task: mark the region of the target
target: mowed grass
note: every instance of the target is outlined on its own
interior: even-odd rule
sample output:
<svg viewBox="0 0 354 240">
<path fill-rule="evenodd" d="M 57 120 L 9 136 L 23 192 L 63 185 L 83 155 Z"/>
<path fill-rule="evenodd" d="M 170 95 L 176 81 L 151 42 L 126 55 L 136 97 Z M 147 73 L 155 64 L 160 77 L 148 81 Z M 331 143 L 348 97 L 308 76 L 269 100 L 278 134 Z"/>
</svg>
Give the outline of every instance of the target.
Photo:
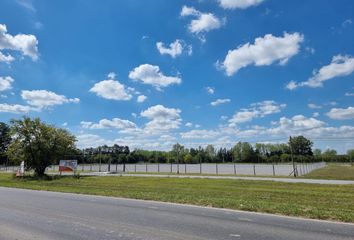
<svg viewBox="0 0 354 240">
<path fill-rule="evenodd" d="M 326 179 L 347 180 L 354 180 L 354 167 L 349 164 L 345 165 L 341 165 L 331 164 L 327 166 L 326 167 L 315 170 L 306 175 L 302 176 L 305 178 L 322 179 Z"/>
<path fill-rule="evenodd" d="M 51 180 L 41 180 L 30 178 L 14 179 L 11 174 L 0 174 L 0 186 L 75 193 L 131 198 L 162 201 L 167 202 L 182 203 L 259 212 L 263 212 L 320 219 L 335 220 L 349 222 L 354 222 L 354 185 L 329 185 L 290 183 L 283 183 L 268 181 L 256 181 L 213 179 L 189 179 L 142 177 L 83 177 L 79 178 L 67 177 L 55 178 Z"/>
</svg>

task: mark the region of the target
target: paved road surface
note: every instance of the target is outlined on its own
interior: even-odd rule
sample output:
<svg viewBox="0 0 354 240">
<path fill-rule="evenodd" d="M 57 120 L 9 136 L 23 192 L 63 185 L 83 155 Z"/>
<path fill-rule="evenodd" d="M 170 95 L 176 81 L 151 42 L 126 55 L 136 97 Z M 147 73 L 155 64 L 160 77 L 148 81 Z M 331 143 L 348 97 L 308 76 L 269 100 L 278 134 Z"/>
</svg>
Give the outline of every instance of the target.
<svg viewBox="0 0 354 240">
<path fill-rule="evenodd" d="M 354 239 L 354 224 L 343 224 L 259 214 L 172 204 L 115 198 L 39 191 L 4 188 L 0 188 L 0 240 L 7 240 L 21 239 L 22 240 L 45 239 L 65 240 L 63 239 L 77 240 L 86 239 L 90 240 L 119 239 L 125 240 L 136 239 L 166 240 L 171 239 L 211 239 L 215 240 L 232 239 L 282 239 L 291 240 L 296 239 L 319 240 Z"/>
</svg>

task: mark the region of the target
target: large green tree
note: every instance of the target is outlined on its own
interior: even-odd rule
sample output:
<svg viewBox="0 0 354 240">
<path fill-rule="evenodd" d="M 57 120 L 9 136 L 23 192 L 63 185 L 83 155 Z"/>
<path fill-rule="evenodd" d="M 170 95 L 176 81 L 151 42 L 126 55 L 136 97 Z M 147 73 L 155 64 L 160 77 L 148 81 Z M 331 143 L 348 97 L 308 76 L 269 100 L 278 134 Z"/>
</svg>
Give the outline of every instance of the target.
<svg viewBox="0 0 354 240">
<path fill-rule="evenodd" d="M 293 137 L 290 137 L 289 141 L 289 145 L 291 150 L 294 155 L 310 156 L 314 155 L 313 154 L 312 150 L 313 142 L 303 136 L 297 136 Z"/>
<path fill-rule="evenodd" d="M 54 127 L 43 122 L 38 118 L 33 119 L 26 117 L 20 120 L 11 120 L 11 131 L 13 139 L 8 149 L 9 157 L 15 160 L 20 161 L 24 160 L 27 169 L 33 169 L 38 176 L 44 175 L 46 168 L 50 165 L 55 163 L 66 155 L 71 154 L 75 149 L 75 137 L 66 130 Z"/>
<path fill-rule="evenodd" d="M 0 164 L 3 163 L 6 158 L 6 152 L 11 141 L 10 130 L 10 128 L 6 123 L 0 122 Z"/>
</svg>

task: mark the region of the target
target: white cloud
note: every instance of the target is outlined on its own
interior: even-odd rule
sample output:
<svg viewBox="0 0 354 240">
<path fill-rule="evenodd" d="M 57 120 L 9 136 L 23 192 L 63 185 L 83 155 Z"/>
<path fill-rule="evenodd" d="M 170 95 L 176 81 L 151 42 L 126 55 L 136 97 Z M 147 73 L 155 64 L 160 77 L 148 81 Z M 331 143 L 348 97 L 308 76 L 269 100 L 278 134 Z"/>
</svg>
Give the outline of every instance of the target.
<svg viewBox="0 0 354 240">
<path fill-rule="evenodd" d="M 319 117 L 320 113 L 318 112 L 314 112 L 313 115 L 314 119 L 316 117 Z"/>
<path fill-rule="evenodd" d="M 229 99 L 218 99 L 215 101 L 211 102 L 211 106 L 217 106 L 222 104 L 231 102 L 231 100 Z"/>
<path fill-rule="evenodd" d="M 115 72 L 111 72 L 107 74 L 108 79 L 115 79 L 117 75 L 116 74 Z"/>
<path fill-rule="evenodd" d="M 292 80 L 293 81 L 291 81 L 287 84 L 285 88 L 289 90 L 293 90 L 297 88 L 298 87 L 296 82 Z"/>
<path fill-rule="evenodd" d="M 0 112 L 6 113 L 10 113 L 21 114 L 27 113 L 32 110 L 34 110 L 29 106 L 27 106 L 15 104 L 13 105 L 4 103 L 0 103 Z"/>
<path fill-rule="evenodd" d="M 139 95 L 137 98 L 137 102 L 141 103 L 145 101 L 147 98 L 145 95 Z"/>
<path fill-rule="evenodd" d="M 32 12 L 36 12 L 36 10 L 33 4 L 32 0 L 15 0 L 17 4 L 26 9 Z"/>
<path fill-rule="evenodd" d="M 332 119 L 340 120 L 353 119 L 354 119 L 354 107 L 350 107 L 346 108 L 332 108 L 326 115 Z"/>
<path fill-rule="evenodd" d="M 267 66 L 277 62 L 282 65 L 287 63 L 289 59 L 298 53 L 300 48 L 300 44 L 304 39 L 303 35 L 297 32 L 290 34 L 285 32 L 283 37 L 276 37 L 271 34 L 268 34 L 263 37 L 256 38 L 253 44 L 247 43 L 233 50 L 229 50 L 223 62 L 216 64 L 222 69 L 224 69 L 227 75 L 230 76 L 234 74 L 242 68 L 244 68 L 250 65 L 261 66 Z"/>
<path fill-rule="evenodd" d="M 313 88 L 323 87 L 323 83 L 333 78 L 347 76 L 353 73 L 354 71 L 354 58 L 349 56 L 337 55 L 332 58 L 331 64 L 321 67 L 319 71 L 314 71 L 313 76 L 306 81 L 298 83 L 294 82 L 292 82 L 292 87 L 287 89 L 293 90 L 299 87 L 303 87 L 305 86 Z"/>
<path fill-rule="evenodd" d="M 7 33 L 7 29 L 6 25 L 2 24 L 0 24 L 0 50 L 9 50 L 20 51 L 23 55 L 28 56 L 32 58 L 32 60 L 37 60 L 38 58 L 38 42 L 37 38 L 33 35 L 19 34 L 13 36 Z"/>
<path fill-rule="evenodd" d="M 113 145 L 112 142 L 110 142 L 104 139 L 97 135 L 93 134 L 81 134 L 76 136 L 77 138 L 77 146 L 82 149 L 84 148 L 88 148 L 101 146 L 106 144 L 107 145 Z"/>
<path fill-rule="evenodd" d="M 223 20 L 222 20 L 215 16 L 214 14 L 210 13 L 204 13 L 199 11 L 192 7 L 183 6 L 180 14 L 182 17 L 191 16 L 192 16 L 196 19 L 194 19 L 189 23 L 188 28 L 189 32 L 193 33 L 194 34 L 200 34 L 208 32 L 212 30 L 220 28 L 225 22 L 224 18 Z M 204 37 L 202 36 L 201 35 L 201 40 L 205 41 Z"/>
<path fill-rule="evenodd" d="M 106 119 L 102 119 L 97 123 L 95 123 L 83 121 L 80 123 L 83 128 L 92 129 L 117 129 L 124 130 L 131 129 L 135 129 L 137 128 L 136 124 L 128 120 L 126 120 L 118 118 L 114 118 L 111 120 Z"/>
<path fill-rule="evenodd" d="M 342 22 L 342 27 L 344 28 L 348 26 L 352 25 L 353 22 L 352 19 L 346 19 L 346 20 Z"/>
<path fill-rule="evenodd" d="M 344 96 L 350 97 L 354 96 L 354 93 L 350 93 L 348 92 L 344 94 L 346 95 Z"/>
<path fill-rule="evenodd" d="M 214 94 L 215 90 L 213 87 L 208 87 L 210 86 L 206 87 L 206 91 L 210 94 Z"/>
<path fill-rule="evenodd" d="M 236 126 L 237 124 L 251 121 L 255 118 L 261 118 L 267 115 L 278 113 L 284 108 L 286 107 L 286 104 L 279 104 L 274 101 L 269 100 L 256 103 L 251 104 L 251 107 L 246 109 L 242 109 L 241 111 L 235 113 L 231 119 L 229 119 L 229 126 L 232 127 Z"/>
<path fill-rule="evenodd" d="M 81 100 L 77 98 L 67 98 L 63 95 L 59 95 L 53 92 L 45 90 L 33 90 L 31 91 L 27 90 L 23 90 L 21 93 L 21 97 L 30 105 L 36 107 L 40 109 L 48 107 L 55 105 L 60 105 L 64 103 L 77 103 Z"/>
<path fill-rule="evenodd" d="M 119 81 L 115 80 L 116 75 L 114 72 L 110 72 L 107 76 L 108 76 L 108 80 L 103 80 L 99 82 L 94 84 L 94 86 L 88 91 L 95 93 L 96 93 L 96 95 L 106 99 L 115 100 L 122 100 L 126 101 L 131 99 L 132 97 L 133 96 L 129 93 L 135 90 L 132 88 L 129 90 L 122 84 Z"/>
<path fill-rule="evenodd" d="M 194 125 L 190 122 L 188 122 L 184 125 L 187 127 L 192 127 Z"/>
<path fill-rule="evenodd" d="M 162 87 L 166 87 L 172 84 L 180 84 L 182 80 L 181 79 L 180 77 L 176 77 L 166 76 L 161 72 L 159 66 L 156 66 L 148 64 L 143 64 L 133 69 L 129 74 L 129 78 L 136 81 L 140 81 L 144 83 L 144 84 L 148 84 L 153 86 L 158 89 L 161 89 Z"/>
<path fill-rule="evenodd" d="M 4 62 L 8 64 L 13 61 L 14 61 L 14 59 L 10 54 L 6 55 L 4 55 L 0 50 L 0 62 Z"/>
<path fill-rule="evenodd" d="M 14 79 L 12 77 L 8 76 L 4 77 L 0 77 L 0 92 L 3 91 L 4 91 L 8 90 L 12 88 L 12 82 L 14 82 Z"/>
<path fill-rule="evenodd" d="M 144 130 L 148 133 L 153 134 L 179 128 L 181 121 L 180 115 L 181 111 L 180 109 L 171 108 L 167 108 L 162 105 L 155 105 L 140 113 L 141 116 L 150 119 L 150 120 L 146 125 Z"/>
<path fill-rule="evenodd" d="M 214 138 L 220 135 L 220 132 L 215 131 L 211 130 L 190 130 L 192 131 L 184 132 L 180 133 L 180 134 L 183 139 L 209 139 Z"/>
<path fill-rule="evenodd" d="M 220 6 L 225 9 L 237 9 L 237 8 L 241 9 L 245 9 L 249 7 L 258 5 L 264 1 L 265 0 L 218 0 Z"/>
<path fill-rule="evenodd" d="M 309 108 L 314 109 L 321 109 L 322 107 L 322 106 L 314 104 L 315 103 L 309 103 L 308 106 Z"/>
<path fill-rule="evenodd" d="M 172 56 L 170 57 L 174 58 L 183 53 L 183 51 L 186 51 L 188 55 L 191 55 L 192 53 L 192 46 L 190 45 L 186 45 L 183 40 L 177 39 L 175 41 L 169 44 L 169 47 L 165 47 L 163 42 L 157 42 L 156 45 L 157 48 L 161 55 L 162 55 L 166 54 Z"/>
</svg>

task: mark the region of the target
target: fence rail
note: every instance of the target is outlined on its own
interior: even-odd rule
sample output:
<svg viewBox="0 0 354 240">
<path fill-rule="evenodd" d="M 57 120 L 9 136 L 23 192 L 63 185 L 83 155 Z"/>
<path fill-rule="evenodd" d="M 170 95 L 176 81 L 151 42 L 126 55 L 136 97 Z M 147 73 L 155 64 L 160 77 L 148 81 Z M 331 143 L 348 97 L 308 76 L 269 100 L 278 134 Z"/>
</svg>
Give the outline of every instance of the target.
<svg viewBox="0 0 354 240">
<path fill-rule="evenodd" d="M 97 172 L 119 172 L 142 173 L 158 173 L 191 174 L 201 174 L 234 175 L 275 176 L 292 176 L 294 169 L 292 163 L 284 164 L 264 164 L 242 163 L 231 164 L 213 163 L 191 164 L 165 164 L 140 163 L 136 164 L 125 164 L 125 172 L 123 164 L 79 164 L 77 169 L 78 171 Z M 298 176 L 304 175 L 312 171 L 326 166 L 326 162 L 321 162 L 317 163 L 295 163 L 295 170 Z M 46 170 L 50 171 L 58 171 L 58 165 L 53 165 Z"/>
</svg>

